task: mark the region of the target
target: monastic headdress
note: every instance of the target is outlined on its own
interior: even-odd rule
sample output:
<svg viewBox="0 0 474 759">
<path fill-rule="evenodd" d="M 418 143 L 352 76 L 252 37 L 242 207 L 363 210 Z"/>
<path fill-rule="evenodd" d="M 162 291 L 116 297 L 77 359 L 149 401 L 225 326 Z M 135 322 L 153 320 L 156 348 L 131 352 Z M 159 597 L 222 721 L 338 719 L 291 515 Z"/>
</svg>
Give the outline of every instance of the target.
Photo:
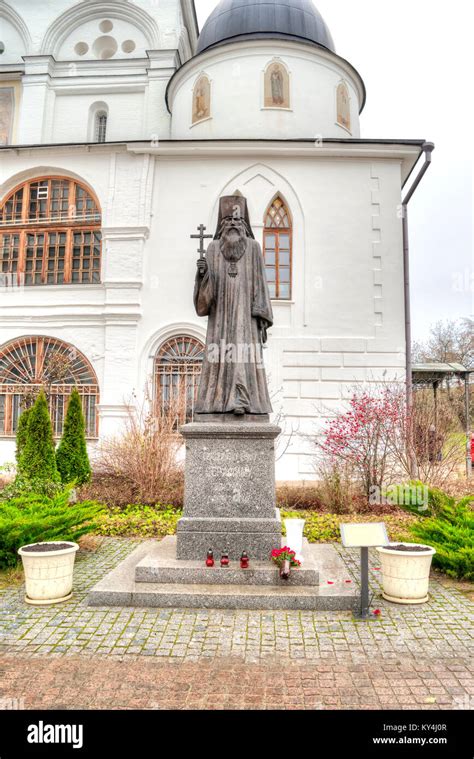
<svg viewBox="0 0 474 759">
<path fill-rule="evenodd" d="M 219 211 L 216 231 L 213 239 L 220 239 L 220 230 L 222 222 L 225 218 L 239 218 L 244 221 L 247 231 L 247 235 L 253 239 L 255 238 L 250 223 L 246 198 L 241 195 L 232 195 L 230 196 L 224 196 L 219 199 Z"/>
</svg>

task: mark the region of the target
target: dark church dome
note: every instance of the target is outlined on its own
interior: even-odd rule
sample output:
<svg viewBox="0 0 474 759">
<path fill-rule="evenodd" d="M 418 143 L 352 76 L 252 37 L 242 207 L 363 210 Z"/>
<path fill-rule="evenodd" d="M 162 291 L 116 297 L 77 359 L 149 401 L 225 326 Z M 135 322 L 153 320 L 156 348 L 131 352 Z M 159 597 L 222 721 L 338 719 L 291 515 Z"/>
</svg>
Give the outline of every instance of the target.
<svg viewBox="0 0 474 759">
<path fill-rule="evenodd" d="M 312 43 L 335 52 L 335 46 L 328 28 L 311 0 L 221 0 L 204 24 L 198 40 L 197 54 L 223 43 L 251 39 L 292 39 Z"/>
</svg>

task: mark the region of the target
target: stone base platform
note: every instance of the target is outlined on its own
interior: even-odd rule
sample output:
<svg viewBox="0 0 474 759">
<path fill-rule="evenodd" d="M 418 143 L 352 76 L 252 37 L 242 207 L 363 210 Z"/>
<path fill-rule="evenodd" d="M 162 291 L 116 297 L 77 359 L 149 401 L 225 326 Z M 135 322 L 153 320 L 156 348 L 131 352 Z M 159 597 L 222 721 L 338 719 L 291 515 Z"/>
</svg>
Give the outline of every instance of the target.
<svg viewBox="0 0 474 759">
<path fill-rule="evenodd" d="M 176 560 L 176 538 L 166 538 L 161 542 L 145 541 L 117 567 L 94 586 L 88 595 L 88 604 L 92 606 L 163 607 L 181 608 L 316 610 L 349 610 L 357 607 L 359 600 L 352 583 L 346 585 L 347 571 L 333 546 L 318 544 L 304 546 L 305 569 L 292 569 L 289 582 L 281 581 L 276 570 L 270 562 L 251 562 L 249 569 L 243 570 L 238 566 L 206 568 L 203 562 Z"/>
<path fill-rule="evenodd" d="M 204 567 L 204 561 L 176 559 L 176 537 L 168 536 L 154 546 L 150 552 L 135 566 L 135 582 L 140 583 L 148 582 L 155 583 L 172 583 L 206 585 L 278 586 L 282 587 L 303 586 L 314 586 L 319 584 L 319 572 L 308 543 L 305 541 L 303 548 L 304 561 L 301 567 L 293 569 L 288 580 L 281 580 L 277 566 L 268 561 L 250 561 L 249 569 L 241 569 L 238 561 L 231 561 L 230 567 L 221 567 L 219 563 L 220 556 L 215 556 L 215 566 L 211 568 Z M 202 557 L 206 556 L 205 549 Z"/>
</svg>

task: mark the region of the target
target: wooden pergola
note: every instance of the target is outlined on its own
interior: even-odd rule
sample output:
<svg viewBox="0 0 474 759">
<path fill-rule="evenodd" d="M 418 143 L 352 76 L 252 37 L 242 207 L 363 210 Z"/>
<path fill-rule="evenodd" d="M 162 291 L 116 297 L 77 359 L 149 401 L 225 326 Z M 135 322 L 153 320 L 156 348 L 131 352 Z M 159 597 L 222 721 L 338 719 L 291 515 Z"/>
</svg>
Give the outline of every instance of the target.
<svg viewBox="0 0 474 759">
<path fill-rule="evenodd" d="M 470 405 L 470 375 L 474 374 L 474 370 L 470 370 L 458 363 L 421 363 L 412 365 L 412 384 L 414 388 L 418 386 L 431 386 L 433 390 L 435 410 L 435 417 L 436 419 L 438 389 L 442 384 L 450 379 L 454 378 L 462 380 L 464 384 L 465 412 L 466 422 L 465 426 L 466 442 L 466 471 L 468 479 L 472 475 L 471 444 Z"/>
</svg>

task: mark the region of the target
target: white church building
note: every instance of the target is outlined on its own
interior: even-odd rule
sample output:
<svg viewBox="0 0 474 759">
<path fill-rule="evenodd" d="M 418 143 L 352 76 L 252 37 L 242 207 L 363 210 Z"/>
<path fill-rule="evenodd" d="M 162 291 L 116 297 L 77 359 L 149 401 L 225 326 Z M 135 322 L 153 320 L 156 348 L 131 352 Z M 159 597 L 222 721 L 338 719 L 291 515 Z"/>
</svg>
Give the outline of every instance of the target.
<svg viewBox="0 0 474 759">
<path fill-rule="evenodd" d="M 205 321 L 195 314 L 192 296 L 199 240 L 189 238 L 201 223 L 214 234 L 219 196 L 239 192 L 247 198 L 253 231 L 263 250 L 274 315 L 265 357 L 275 415 L 283 428 L 277 476 L 281 481 L 314 477 L 312 436 L 322 419 L 342 408 L 354 384 L 404 376 L 406 358 L 402 222 L 400 208 L 402 189 L 423 152 L 423 140 L 361 139 L 359 119 L 367 95 L 361 75 L 335 49 L 331 34 L 311 0 L 221 0 L 199 33 L 193 0 L 48 0 L 0 0 L 0 462 L 14 461 L 15 433 L 24 396 L 47 379 L 52 355 L 68 356 L 67 371 L 48 389 L 55 434 L 60 435 L 68 393 L 76 384 L 83 399 L 91 451 L 100 439 L 121 431 L 133 395 L 165 404 L 171 393 L 185 394 L 190 416 L 205 338 Z"/>
</svg>

